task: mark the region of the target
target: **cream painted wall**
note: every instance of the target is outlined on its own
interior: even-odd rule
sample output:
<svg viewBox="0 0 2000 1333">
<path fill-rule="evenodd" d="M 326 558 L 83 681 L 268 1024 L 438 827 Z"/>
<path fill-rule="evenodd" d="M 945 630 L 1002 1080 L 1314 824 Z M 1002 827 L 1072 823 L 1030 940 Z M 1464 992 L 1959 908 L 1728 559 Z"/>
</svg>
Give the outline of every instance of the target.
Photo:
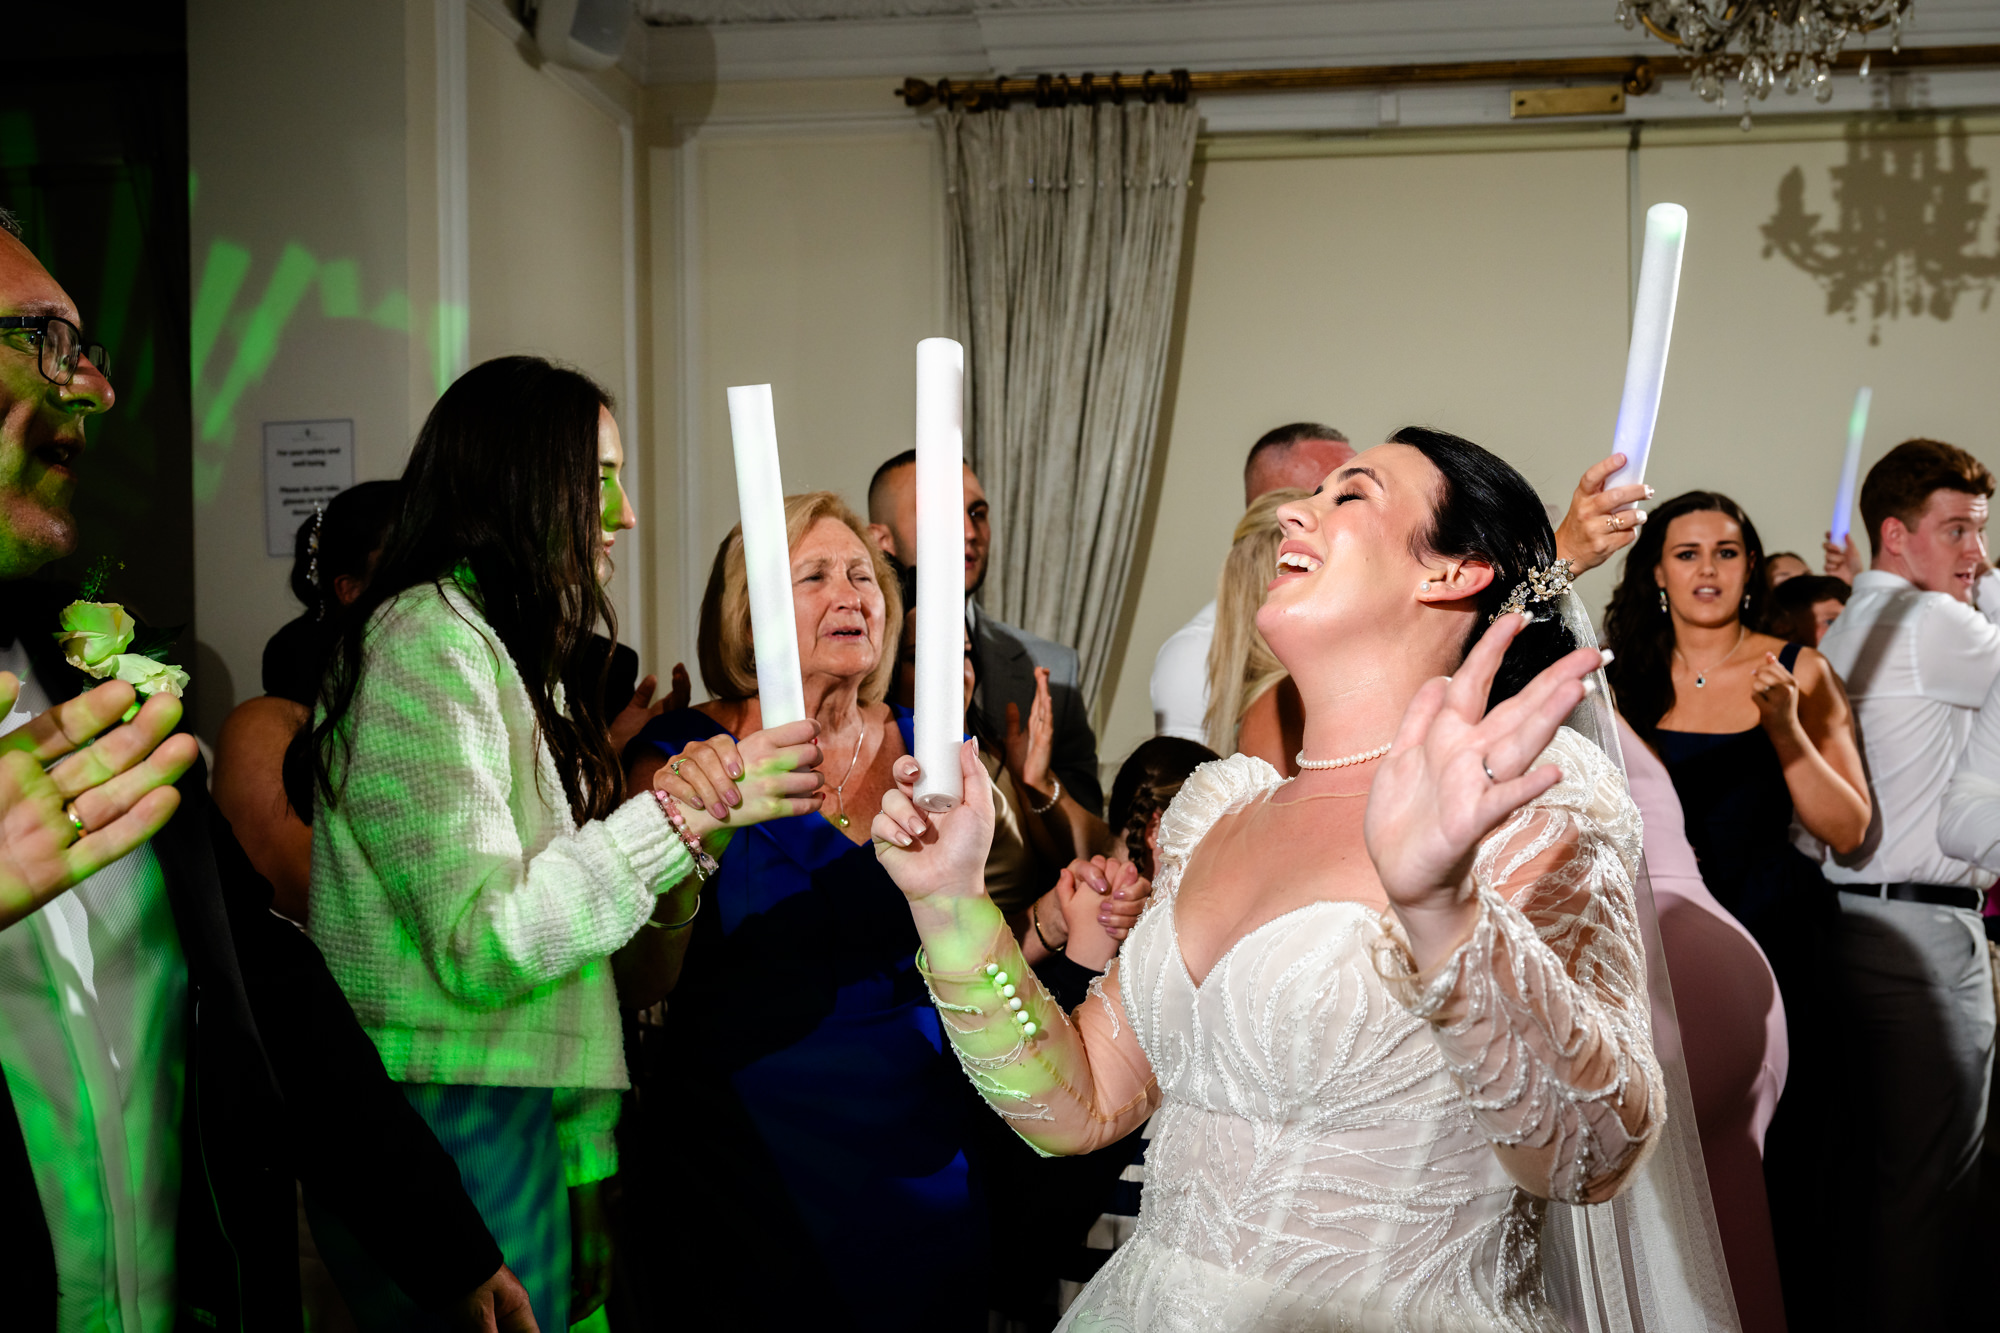
<svg viewBox="0 0 2000 1333">
<path fill-rule="evenodd" d="M 654 548 L 663 594 L 660 662 L 694 662 L 694 618 L 714 551 L 738 518 L 725 388 L 737 384 L 771 382 L 787 491 L 835 489 L 860 511 L 873 468 L 913 439 L 914 344 L 943 329 L 941 285 L 942 201 L 931 134 L 911 125 L 825 136 L 780 122 L 694 134 L 655 154 L 656 293 L 656 374 L 673 376 L 672 402 L 662 390 L 661 432 L 692 444 L 669 483 L 664 450 L 654 504 L 675 510 L 675 543 Z M 674 290 L 668 257 L 679 259 L 681 287 Z M 666 310 L 679 312 L 670 330 Z"/>
<path fill-rule="evenodd" d="M 439 277 L 438 14 L 455 0 L 352 0 L 338 7 L 204 0 L 189 15 L 191 156 L 198 185 L 192 212 L 195 291 L 240 260 L 241 281 L 220 285 L 224 315 L 211 354 L 197 367 L 195 488 L 197 633 L 196 726 L 210 739 L 233 703 L 259 693 L 263 642 L 299 609 L 287 590 L 290 560 L 263 554 L 261 422 L 327 417 L 356 420 L 357 480 L 396 476 L 437 393 L 433 344 Z M 626 368 L 621 119 L 636 120 L 639 94 L 620 70 L 584 77 L 540 67 L 499 0 L 456 0 L 464 9 L 471 358 L 533 350 L 577 364 L 610 387 L 636 427 L 649 420 Z M 627 451 L 642 476 L 649 444 L 644 428 L 628 429 Z M 644 226 L 644 160 L 636 161 L 637 223 Z M 630 557 L 633 575 L 647 568 L 641 554 Z"/>
<path fill-rule="evenodd" d="M 1548 497 L 1562 493 L 1615 414 L 1624 352 L 1626 167 L 1622 148 L 1208 161 L 1200 172 L 1179 364 L 1162 478 L 1127 645 L 1108 708 L 1099 754 L 1113 764 L 1154 730 L 1147 685 L 1157 645 L 1214 595 L 1216 577 L 1242 506 L 1242 463 L 1250 444 L 1268 428 L 1301 419 L 1331 423 L 1362 447 L 1406 424 L 1431 424 L 1464 435 L 1509 457 Z"/>
<path fill-rule="evenodd" d="M 209 739 L 234 701 L 259 693 L 263 641 L 300 610 L 287 589 L 290 560 L 265 555 L 261 422 L 320 418 L 354 419 L 358 479 L 394 475 L 401 467 L 409 414 L 405 161 L 404 0 L 353 0 L 339 6 L 273 5 L 256 0 L 206 0 L 189 8 L 190 153 L 193 173 L 192 270 L 195 293 L 212 292 L 222 319 L 211 350 L 196 363 L 195 484 L 196 628 L 200 643 L 194 669 L 194 724 Z"/>
<path fill-rule="evenodd" d="M 470 364 L 515 353 L 536 354 L 576 366 L 613 392 L 627 425 L 646 419 L 633 399 L 640 386 L 627 382 L 620 126 L 606 110 L 534 64 L 515 33 L 476 18 L 467 28 L 467 81 L 470 277 Z M 609 592 L 621 615 L 621 636 L 636 643 L 650 668 L 644 625 L 632 626 L 630 579 L 643 575 L 645 532 L 620 539 L 620 565 Z M 645 432 L 634 430 L 625 442 L 629 472 L 645 473 Z"/>
<path fill-rule="evenodd" d="M 1951 185 L 1951 149 L 1930 123 L 1879 129 L 1849 146 L 1830 125 L 1809 138 L 1718 136 L 1646 148 L 1639 156 L 1643 203 L 1672 199 L 1691 210 L 1678 327 L 1659 430 L 1663 444 L 1650 478 L 1664 498 L 1693 487 L 1723 488 L 1748 509 L 1767 548 L 1801 550 L 1817 565 L 1820 539 L 1828 524 L 1850 405 L 1857 385 L 1875 390 L 1862 470 L 1900 440 L 1924 435 L 1958 444 L 2000 470 L 2000 277 L 1972 287 L 1943 318 L 1903 308 L 1901 316 L 1872 319 L 1864 292 L 1855 317 L 1828 311 L 1826 288 L 1781 256 L 1766 254 L 1763 226 L 1777 213 L 1780 184 L 1796 170 L 1804 187 L 1804 209 L 1830 230 L 1842 219 L 1832 186 L 1845 171 L 1850 199 L 1904 220 L 1863 232 L 1888 238 L 1909 274 L 1915 252 L 1943 264 L 1967 237 L 1951 236 L 1955 202 L 1976 201 L 1978 249 L 1996 254 L 1991 182 L 2000 172 L 2000 117 L 1969 121 L 1964 172 Z M 1929 233 L 1909 215 L 1928 207 L 1932 180 L 1942 181 L 1940 232 Z M 1886 179 L 1867 170 L 1866 163 L 1887 153 L 1896 166 Z M 1880 266 L 1864 253 L 1837 266 L 1859 274 Z"/>
</svg>

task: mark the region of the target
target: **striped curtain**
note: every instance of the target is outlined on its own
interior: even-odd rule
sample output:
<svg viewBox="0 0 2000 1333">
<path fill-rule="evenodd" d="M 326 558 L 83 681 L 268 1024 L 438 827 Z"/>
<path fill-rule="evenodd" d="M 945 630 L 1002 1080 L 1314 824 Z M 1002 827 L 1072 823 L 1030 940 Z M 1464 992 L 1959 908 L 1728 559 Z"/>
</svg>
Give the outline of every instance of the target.
<svg viewBox="0 0 2000 1333">
<path fill-rule="evenodd" d="M 967 350 L 966 449 L 993 505 L 993 554 L 980 602 L 995 617 L 1078 650 L 1084 699 L 1095 700 L 1113 648 L 1151 467 L 1182 247 L 1199 114 L 1190 104 L 1132 103 L 945 113 L 938 120 L 944 149 L 952 322 Z"/>
</svg>

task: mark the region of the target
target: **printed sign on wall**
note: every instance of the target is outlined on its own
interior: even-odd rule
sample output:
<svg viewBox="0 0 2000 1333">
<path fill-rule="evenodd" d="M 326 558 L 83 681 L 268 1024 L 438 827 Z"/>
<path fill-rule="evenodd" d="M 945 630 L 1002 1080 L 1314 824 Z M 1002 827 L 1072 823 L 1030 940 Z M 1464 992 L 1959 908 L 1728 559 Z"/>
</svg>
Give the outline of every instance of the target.
<svg viewBox="0 0 2000 1333">
<path fill-rule="evenodd" d="M 296 533 L 302 522 L 354 483 L 354 425 L 351 419 L 268 423 L 263 424 L 267 549 L 269 556 L 290 558 L 294 554 Z"/>
</svg>

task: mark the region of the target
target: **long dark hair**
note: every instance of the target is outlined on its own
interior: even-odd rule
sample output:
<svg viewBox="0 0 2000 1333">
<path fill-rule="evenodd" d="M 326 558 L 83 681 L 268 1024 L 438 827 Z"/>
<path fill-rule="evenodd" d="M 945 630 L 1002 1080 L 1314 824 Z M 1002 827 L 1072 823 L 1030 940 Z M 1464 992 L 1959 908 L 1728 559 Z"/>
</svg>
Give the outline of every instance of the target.
<svg viewBox="0 0 2000 1333">
<path fill-rule="evenodd" d="M 290 578 L 291 591 L 315 619 L 325 620 L 338 604 L 334 586 L 338 577 L 361 578 L 368 574 L 370 558 L 384 545 L 400 514 L 402 495 L 401 481 L 363 481 L 339 493 L 324 509 L 302 523 L 295 536 L 294 563 Z"/>
<path fill-rule="evenodd" d="M 1765 558 L 1758 532 L 1743 508 L 1724 494 L 1709 491 L 1690 491 L 1662 503 L 1651 511 L 1631 547 L 1605 616 L 1606 643 L 1616 655 L 1607 672 L 1621 714 L 1642 737 L 1650 738 L 1675 699 L 1672 677 L 1672 658 L 1675 642 L 1671 615 L 1662 608 L 1660 589 L 1653 576 L 1663 557 L 1668 528 L 1675 518 L 1698 512 L 1719 512 L 1739 525 L 1749 563 L 1745 571 L 1746 602 L 1738 609 L 1741 623 L 1751 630 L 1759 629 L 1768 592 L 1760 572 Z"/>
<path fill-rule="evenodd" d="M 1462 651 L 1469 652 L 1515 587 L 1534 569 L 1549 567 L 1557 557 L 1554 534 L 1538 494 L 1512 465 L 1476 444 L 1447 432 L 1421 427 L 1403 427 L 1389 441 L 1417 448 L 1438 470 L 1442 478 L 1429 529 L 1416 534 L 1413 553 L 1419 558 L 1480 559 L 1494 567 L 1494 578 L 1475 598 L 1476 614 Z M 1512 641 L 1490 688 L 1489 708 L 1520 692 L 1538 673 L 1580 646 L 1553 603 L 1529 603 L 1534 618 Z"/>
<path fill-rule="evenodd" d="M 462 563 L 471 572 L 469 593 L 522 676 L 534 712 L 537 732 L 550 751 L 571 811 L 579 822 L 609 814 L 620 801 L 623 779 L 607 734 L 564 716 L 554 703 L 558 682 L 600 620 L 616 635 L 614 612 L 596 576 L 603 521 L 598 459 L 598 412 L 613 405 L 609 394 L 583 373 L 535 357 L 513 356 L 486 361 L 459 378 L 433 406 L 405 469 L 403 517 L 366 591 L 351 609 L 321 685 L 322 714 L 311 731 L 313 777 L 321 798 L 333 806 L 339 797 L 339 772 L 352 745 L 346 721 L 364 681 L 364 633 L 377 608 L 423 583 L 442 588 Z"/>
</svg>

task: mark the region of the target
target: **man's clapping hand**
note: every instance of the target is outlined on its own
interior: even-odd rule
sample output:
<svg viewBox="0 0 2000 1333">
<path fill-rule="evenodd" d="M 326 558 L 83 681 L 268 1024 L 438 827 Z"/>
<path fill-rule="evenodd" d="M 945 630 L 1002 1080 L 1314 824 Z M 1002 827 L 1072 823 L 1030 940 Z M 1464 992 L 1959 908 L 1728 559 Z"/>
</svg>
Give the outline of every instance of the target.
<svg viewBox="0 0 2000 1333">
<path fill-rule="evenodd" d="M 171 734 L 181 718 L 181 702 L 167 694 L 154 695 L 129 723 L 118 724 L 136 698 L 131 685 L 112 680 L 44 712 L 0 740 L 0 929 L 15 923 L 56 896 L 135 849 L 160 830 L 178 807 L 179 793 L 172 787 L 199 755 L 193 736 Z M 21 684 L 12 673 L 0 672 L 0 715 L 11 709 Z"/>
</svg>

